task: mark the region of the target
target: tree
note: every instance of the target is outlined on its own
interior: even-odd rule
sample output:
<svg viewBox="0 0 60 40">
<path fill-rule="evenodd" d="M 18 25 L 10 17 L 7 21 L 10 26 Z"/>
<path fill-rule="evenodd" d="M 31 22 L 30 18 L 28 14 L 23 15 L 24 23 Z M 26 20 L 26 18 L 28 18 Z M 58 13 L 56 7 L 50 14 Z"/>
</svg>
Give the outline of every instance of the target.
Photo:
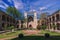
<svg viewBox="0 0 60 40">
<path fill-rule="evenodd" d="M 48 14 L 47 12 L 45 13 L 41 13 L 40 15 L 40 19 L 42 19 L 47 18 Z"/>
<path fill-rule="evenodd" d="M 27 18 L 24 18 L 24 23 L 28 22 L 27 21 Z"/>
<path fill-rule="evenodd" d="M 38 31 L 39 30 L 41 29 L 41 28 L 39 24 L 37 26 Z"/>
<path fill-rule="evenodd" d="M 42 25 L 41 28 L 41 29 L 45 30 L 47 26 L 46 25 Z"/>
<path fill-rule="evenodd" d="M 47 12 L 45 13 L 41 13 L 40 15 L 40 19 L 41 27 L 44 31 L 45 30 L 47 26 L 46 22 L 47 24 L 47 19 L 48 13 Z"/>
<path fill-rule="evenodd" d="M 10 14 L 15 18 L 19 18 L 21 15 L 19 11 L 14 7 L 9 7 L 6 9 L 8 14 Z"/>
<path fill-rule="evenodd" d="M 5 25 L 4 28 L 5 32 L 7 29 L 7 27 Z"/>
</svg>

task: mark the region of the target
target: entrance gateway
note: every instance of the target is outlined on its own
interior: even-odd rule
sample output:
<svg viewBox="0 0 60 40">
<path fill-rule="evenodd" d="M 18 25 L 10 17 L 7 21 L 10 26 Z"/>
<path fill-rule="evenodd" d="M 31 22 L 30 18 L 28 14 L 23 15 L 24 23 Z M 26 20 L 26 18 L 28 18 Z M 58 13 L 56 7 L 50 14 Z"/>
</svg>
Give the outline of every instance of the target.
<svg viewBox="0 0 60 40">
<path fill-rule="evenodd" d="M 27 29 L 28 28 L 32 28 L 36 29 L 37 27 L 37 15 L 36 11 L 31 11 L 33 12 L 25 12 L 24 15 L 26 20 L 27 18 L 27 22 L 25 24 Z"/>
</svg>

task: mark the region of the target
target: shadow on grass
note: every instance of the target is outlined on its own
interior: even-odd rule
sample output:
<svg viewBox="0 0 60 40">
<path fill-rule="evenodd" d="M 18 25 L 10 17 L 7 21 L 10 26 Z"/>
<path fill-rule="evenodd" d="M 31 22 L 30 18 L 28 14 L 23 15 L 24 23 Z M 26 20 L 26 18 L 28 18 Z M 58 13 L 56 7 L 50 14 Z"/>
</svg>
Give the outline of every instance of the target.
<svg viewBox="0 0 60 40">
<path fill-rule="evenodd" d="M 48 38 L 47 38 L 43 36 L 25 36 L 22 38 L 15 38 L 10 40 L 60 40 L 60 36 L 51 36 Z"/>
</svg>

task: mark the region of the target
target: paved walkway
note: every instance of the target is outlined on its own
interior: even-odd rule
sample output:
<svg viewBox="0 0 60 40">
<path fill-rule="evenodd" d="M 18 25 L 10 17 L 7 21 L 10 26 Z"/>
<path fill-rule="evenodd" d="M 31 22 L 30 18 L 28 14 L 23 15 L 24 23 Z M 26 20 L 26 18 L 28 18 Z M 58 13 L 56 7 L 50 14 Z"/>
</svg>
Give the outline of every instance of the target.
<svg viewBox="0 0 60 40">
<path fill-rule="evenodd" d="M 23 30 L 23 31 L 26 36 L 34 34 L 36 35 L 37 34 L 41 31 L 37 30 Z"/>
</svg>

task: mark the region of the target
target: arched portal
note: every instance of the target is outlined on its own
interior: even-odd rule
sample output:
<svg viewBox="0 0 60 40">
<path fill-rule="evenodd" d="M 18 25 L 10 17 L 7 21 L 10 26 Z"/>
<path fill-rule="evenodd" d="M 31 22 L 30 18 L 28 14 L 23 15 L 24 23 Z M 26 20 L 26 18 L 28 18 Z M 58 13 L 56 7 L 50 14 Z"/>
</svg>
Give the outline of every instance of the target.
<svg viewBox="0 0 60 40">
<path fill-rule="evenodd" d="M 37 26 L 37 15 L 36 11 L 32 11 L 30 12 L 25 12 L 24 17 L 25 15 L 25 20 L 27 17 L 27 22 L 26 23 L 28 29 L 30 25 L 35 29 Z"/>
<path fill-rule="evenodd" d="M 33 25 L 32 26 L 33 18 L 34 17 L 30 16 L 28 18 L 28 28 L 31 29 L 32 29 Z"/>
<path fill-rule="evenodd" d="M 32 29 L 32 25 L 30 23 L 29 28 Z"/>
</svg>

